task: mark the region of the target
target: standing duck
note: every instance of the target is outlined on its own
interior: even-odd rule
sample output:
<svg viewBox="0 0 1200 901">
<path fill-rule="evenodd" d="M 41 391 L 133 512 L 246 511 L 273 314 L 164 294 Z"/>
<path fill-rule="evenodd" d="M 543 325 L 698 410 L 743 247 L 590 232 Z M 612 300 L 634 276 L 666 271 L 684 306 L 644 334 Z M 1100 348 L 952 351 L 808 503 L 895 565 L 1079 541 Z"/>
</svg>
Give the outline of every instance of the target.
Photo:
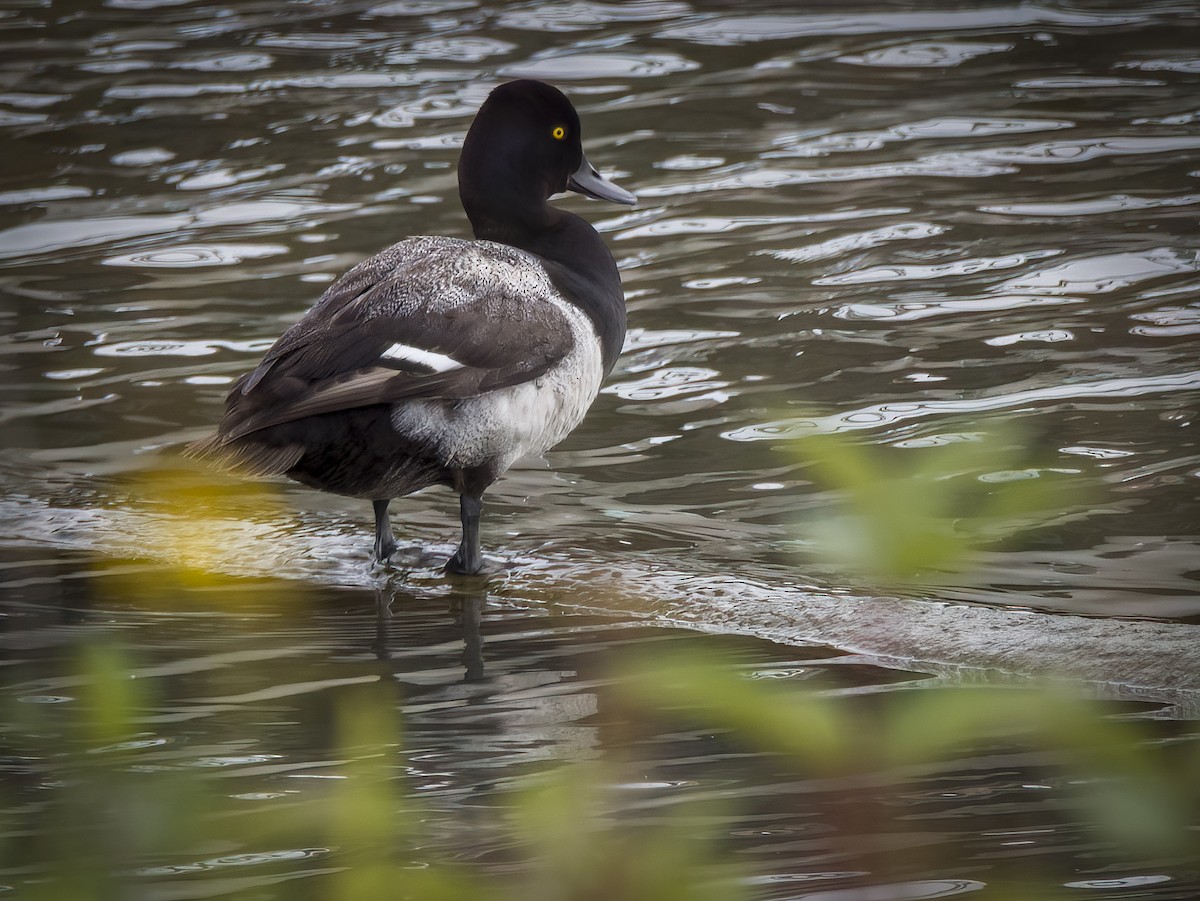
<svg viewBox="0 0 1200 901">
<path fill-rule="evenodd" d="M 311 309 L 279 338 L 255 369 L 234 383 L 216 434 L 188 447 L 188 453 L 257 475 L 283 475 L 320 490 L 372 500 L 375 519 L 374 559 L 385 564 L 397 548 L 388 513 L 390 500 L 433 485 L 447 485 L 459 495 L 463 539 L 445 567 L 454 574 L 477 574 L 485 568 L 478 533 L 483 494 L 519 457 L 547 452 L 579 425 L 620 353 L 627 324 L 623 292 L 615 260 L 594 228 L 583 218 L 548 204 L 550 196 L 567 190 L 622 204 L 635 204 L 635 196 L 597 174 L 582 150 L 579 115 L 561 91 L 540 81 L 518 80 L 496 87 L 484 102 L 466 136 L 458 167 L 459 195 L 477 240 L 430 236 L 410 237 L 359 263 L 333 282 Z"/>
</svg>

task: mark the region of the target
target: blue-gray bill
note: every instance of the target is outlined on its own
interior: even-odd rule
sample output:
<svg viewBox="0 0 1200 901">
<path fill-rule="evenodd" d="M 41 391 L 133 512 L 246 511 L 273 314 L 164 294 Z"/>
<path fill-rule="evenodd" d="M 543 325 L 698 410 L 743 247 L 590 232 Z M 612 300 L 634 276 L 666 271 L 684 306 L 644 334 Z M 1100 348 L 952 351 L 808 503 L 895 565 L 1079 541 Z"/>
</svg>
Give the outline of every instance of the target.
<svg viewBox="0 0 1200 901">
<path fill-rule="evenodd" d="M 580 165 L 568 180 L 568 189 L 592 198 L 630 205 L 637 203 L 636 196 L 600 175 L 584 155 Z"/>
</svg>

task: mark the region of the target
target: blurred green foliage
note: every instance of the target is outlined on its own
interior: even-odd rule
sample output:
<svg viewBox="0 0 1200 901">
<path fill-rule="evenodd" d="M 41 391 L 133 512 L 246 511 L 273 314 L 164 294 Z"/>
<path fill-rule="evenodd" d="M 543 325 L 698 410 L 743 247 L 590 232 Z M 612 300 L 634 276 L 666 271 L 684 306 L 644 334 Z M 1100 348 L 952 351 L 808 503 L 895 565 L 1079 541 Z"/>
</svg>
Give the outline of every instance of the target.
<svg viewBox="0 0 1200 901">
<path fill-rule="evenodd" d="M 815 777 L 881 774 L 887 782 L 899 782 L 906 771 L 999 745 L 1051 750 L 1060 755 L 1068 772 L 1089 787 L 1083 796 L 1093 809 L 1093 822 L 1108 841 L 1147 858 L 1163 854 L 1200 858 L 1200 754 L 1200 742 L 1191 741 L 1170 750 L 1158 746 L 1150 724 L 1104 716 L 1101 709 L 1066 683 L 1031 682 L 1023 686 L 966 687 L 896 692 L 880 705 L 851 705 L 843 698 L 737 678 L 716 660 L 659 659 L 630 670 L 620 684 L 639 704 L 700 712 L 708 724 L 732 733 L 748 746 L 781 754 L 792 760 L 796 771 Z"/>
<path fill-rule="evenodd" d="M 1046 524 L 1081 502 L 1088 492 L 1078 472 L 1050 465 L 1038 449 L 1029 428 L 1018 422 L 1000 419 L 983 426 L 972 422 L 953 425 L 935 437 L 888 446 L 862 444 L 845 435 L 813 434 L 791 444 L 800 460 L 810 467 L 816 487 L 837 493 L 833 504 L 800 524 L 817 557 L 840 564 L 844 572 L 855 578 L 865 576 L 889 588 L 927 583 L 948 572 L 962 573 L 971 567 L 977 551 L 1015 538 L 1030 528 Z"/>
<path fill-rule="evenodd" d="M 49 901 L 157 898 L 480 899 L 503 901 L 704 901 L 755 897 L 746 864 L 735 862 L 710 824 L 730 821 L 701 805 L 684 806 L 649 825 L 621 821 L 614 792 L 626 775 L 619 760 L 565 764 L 518 792 L 486 822 L 462 823 L 462 829 L 501 829 L 511 837 L 512 856 L 503 879 L 437 851 L 428 834 L 430 815 L 403 776 L 405 750 L 394 696 L 380 682 L 346 686 L 339 692 L 331 734 L 334 768 L 302 802 L 247 811 L 230 797 L 226 780 L 194 768 L 146 765 L 142 752 L 162 737 L 154 726 L 155 699 L 146 695 L 129 661 L 105 642 L 86 646 L 80 658 L 81 694 L 78 704 L 6 708 L 4 742 L 12 759 L 24 762 L 39 782 L 43 815 L 36 831 L 16 831 L 7 802 L 0 861 L 7 883 L 19 882 L 19 897 Z M 899 787 L 930 764 L 1003 749 L 1050 752 L 1077 784 L 1103 844 L 1149 859 L 1200 859 L 1200 749 L 1196 742 L 1162 743 L 1149 723 L 1114 717 L 1063 686 L 979 687 L 891 692 L 884 703 L 854 703 L 814 688 L 746 678 L 730 661 L 688 653 L 619 661 L 610 691 L 635 719 L 677 719 L 681 727 L 709 730 L 748 750 L 773 754 L 798 778 L 869 787 L 847 791 L 843 815 L 881 827 L 877 796 L 883 786 Z M 990 898 L 1057 898 L 1049 886 L 992 884 Z M 230 877 L 237 864 L 272 860 L 287 866 L 274 877 Z M 929 860 L 934 871 L 948 861 Z"/>
<path fill-rule="evenodd" d="M 737 897 L 726 880 L 714 883 L 712 836 L 697 832 L 693 816 L 679 816 L 666 825 L 629 834 L 614 828 L 607 815 L 607 791 L 617 780 L 616 772 L 597 763 L 578 764 L 547 775 L 522 793 L 500 827 L 511 833 L 520 851 L 509 882 L 497 882 L 428 852 L 423 826 L 431 814 L 405 786 L 399 716 L 392 695 L 379 683 L 349 686 L 338 695 L 333 733 L 337 771 L 322 782 L 327 790 L 302 804 L 244 812 L 216 773 L 143 763 L 140 752 L 163 741 L 147 724 L 154 720 L 155 702 L 132 675 L 135 669 L 109 642 L 86 645 L 80 656 L 81 696 L 68 712 L 53 705 L 6 705 L 1 747 L 10 761 L 22 761 L 38 781 L 44 813 L 36 830 L 23 832 L 13 827 L 17 807 L 10 791 L 0 795 L 0 871 L 20 885 L 20 897 L 44 901 L 114 901 L 118 899 L 195 897 L 361 899 L 475 899 L 591 901 L 610 898 L 703 901 Z M 235 865 L 267 862 L 295 863 L 293 875 L 239 879 L 227 875 Z M 329 861 L 317 869 L 300 865 L 307 859 Z"/>
<path fill-rule="evenodd" d="M 407 783 L 403 727 L 394 696 L 380 678 L 353 678 L 333 692 L 328 769 L 297 798 L 246 807 L 218 774 L 145 753 L 188 729 L 171 721 L 132 658 L 113 641 L 95 638 L 80 645 L 74 704 L 4 705 L 0 758 L 9 777 L 0 783 L 0 872 L 20 897 L 41 901 L 182 901 L 193 898 L 371 901 L 378 899 L 495 899 L 499 901 L 711 901 L 757 897 L 753 871 L 720 830 L 744 799 L 677 804 L 648 823 L 620 817 L 616 786 L 637 778 L 616 748 L 602 760 L 563 764 L 509 795 L 506 805 L 475 810 L 456 824 L 468 848 L 473 830 L 498 830 L 506 836 L 507 859 L 483 865 L 444 851 L 431 833 L 441 822 Z M 875 696 L 835 694 L 812 684 L 747 679 L 731 661 L 688 654 L 616 661 L 607 691 L 633 722 L 673 720 L 774 759 L 797 778 L 841 786 L 846 846 L 835 859 L 869 861 L 860 868 L 882 884 L 893 876 L 868 845 L 876 830 L 918 828 L 879 802 L 942 762 L 997 752 L 1032 751 L 1059 763 L 1101 840 L 1088 853 L 1100 861 L 1111 848 L 1149 860 L 1200 860 L 1200 742 L 1164 740 L 1151 723 L 1122 717 L 1064 685 L 1041 684 L 893 690 Z M 1053 506 L 1041 480 L 980 478 L 1012 470 L 1010 448 L 1022 442 L 1009 433 L 993 441 L 952 443 L 908 466 L 839 439 L 805 443 L 809 462 L 846 498 L 851 531 L 831 541 L 851 560 L 874 561 L 879 578 L 905 582 L 916 574 L 964 565 L 973 548 L 1045 516 Z M 224 610 L 239 604 L 234 582 L 205 576 L 207 555 L 221 552 L 211 536 L 199 555 L 165 552 L 182 574 L 151 585 L 125 584 L 130 602 L 161 595 L 164 583 L 200 595 L 220 594 Z M 1030 860 L 989 875 L 987 898 L 1027 901 L 1065 896 Z M 273 863 L 272 875 L 239 875 L 239 865 Z M 896 873 L 913 873 L 914 861 L 896 860 Z M 949 861 L 933 857 L 923 871 L 935 873 Z"/>
</svg>

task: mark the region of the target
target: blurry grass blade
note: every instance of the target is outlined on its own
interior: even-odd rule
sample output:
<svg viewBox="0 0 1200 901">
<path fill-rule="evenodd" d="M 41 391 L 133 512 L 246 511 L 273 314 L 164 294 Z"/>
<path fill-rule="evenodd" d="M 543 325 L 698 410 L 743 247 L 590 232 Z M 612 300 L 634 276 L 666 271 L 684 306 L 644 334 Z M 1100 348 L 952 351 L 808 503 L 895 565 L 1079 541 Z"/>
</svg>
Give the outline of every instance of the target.
<svg viewBox="0 0 1200 901">
<path fill-rule="evenodd" d="M 141 685 L 136 682 L 126 659 L 110 644 L 97 642 L 87 645 L 83 652 L 82 667 L 87 677 L 82 689 L 81 708 L 86 714 L 82 721 L 92 748 L 111 747 L 127 740 L 134 727 L 133 723 L 136 713 L 145 706 Z"/>
<path fill-rule="evenodd" d="M 667 656 L 644 662 L 632 670 L 634 676 L 620 681 L 620 689 L 636 702 L 679 711 L 685 715 L 690 711 L 698 712 L 715 724 L 729 730 L 748 743 L 790 755 L 804 761 L 805 766 L 821 771 L 840 770 L 855 754 L 847 742 L 852 733 L 843 710 L 829 700 L 813 693 L 776 690 L 731 674 L 728 661 L 717 658 Z"/>
<path fill-rule="evenodd" d="M 401 804 L 394 780 L 399 743 L 394 709 L 386 692 L 380 686 L 370 686 L 376 690 L 359 689 L 343 693 L 343 700 L 337 710 L 337 736 L 340 753 L 347 762 L 343 768 L 344 778 L 335 783 L 337 787 L 331 801 L 330 820 L 336 843 L 343 847 L 356 849 L 389 847 L 398 837 L 395 831 Z"/>
<path fill-rule="evenodd" d="M 712 805 L 689 804 L 666 813 L 653 826 L 616 823 L 607 808 L 612 805 L 612 789 L 620 781 L 615 769 L 584 762 L 553 773 L 539 788 L 524 793 L 513 810 L 517 829 L 525 841 L 529 857 L 538 864 L 528 877 L 528 891 L 513 896 L 553 899 L 626 899 L 630 901 L 733 901 L 744 896 L 732 866 L 718 859 L 715 846 L 718 835 L 710 824 L 726 818 L 711 811 Z"/>
<path fill-rule="evenodd" d="M 854 573 L 866 573 L 887 584 L 900 585 L 925 581 L 938 572 L 959 572 L 969 566 L 975 551 L 1053 517 L 1077 497 L 1062 488 L 1062 478 L 1051 481 L 1046 474 L 1065 471 L 1037 465 L 1029 449 L 1027 432 L 1011 422 L 1001 422 L 985 428 L 959 428 L 942 439 L 908 443 L 902 447 L 871 447 L 838 435 L 810 435 L 794 442 L 799 457 L 811 467 L 816 483 L 837 492 L 836 508 L 819 518 L 813 516 L 803 528 L 823 553 Z"/>
</svg>

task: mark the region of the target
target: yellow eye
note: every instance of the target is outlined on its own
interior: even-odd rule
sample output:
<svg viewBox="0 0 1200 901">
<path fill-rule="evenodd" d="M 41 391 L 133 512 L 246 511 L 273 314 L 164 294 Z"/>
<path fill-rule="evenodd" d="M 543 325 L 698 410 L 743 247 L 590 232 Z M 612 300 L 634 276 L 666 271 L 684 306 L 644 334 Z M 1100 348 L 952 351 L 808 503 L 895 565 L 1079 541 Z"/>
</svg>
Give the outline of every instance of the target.
<svg viewBox="0 0 1200 901">
<path fill-rule="evenodd" d="M 551 133 L 553 138 L 556 140 L 563 140 L 566 135 L 566 129 L 560 125 L 554 127 Z"/>
</svg>

